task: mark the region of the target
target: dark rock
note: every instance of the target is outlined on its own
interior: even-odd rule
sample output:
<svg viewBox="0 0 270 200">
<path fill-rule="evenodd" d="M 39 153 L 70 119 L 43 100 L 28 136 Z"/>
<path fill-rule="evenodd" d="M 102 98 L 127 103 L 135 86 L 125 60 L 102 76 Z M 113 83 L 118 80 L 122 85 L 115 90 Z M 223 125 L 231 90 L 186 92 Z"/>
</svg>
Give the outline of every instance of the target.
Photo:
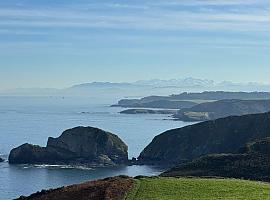
<svg viewBox="0 0 270 200">
<path fill-rule="evenodd" d="M 2 158 L 0 158 L 0 162 L 4 162 L 4 159 Z"/>
<path fill-rule="evenodd" d="M 34 145 L 26 143 L 18 147 L 11 150 L 9 157 L 9 163 L 12 164 L 30 164 L 41 163 L 44 161 L 47 163 L 49 163 L 57 160 L 54 158 L 58 156 L 53 154 L 57 152 L 52 152 L 53 148 L 52 151 L 50 148 L 50 150 L 45 147 L 41 147 L 37 145 Z"/>
<path fill-rule="evenodd" d="M 46 147 L 42 147 L 35 145 L 25 144 L 14 149 L 10 152 L 9 159 L 9 163 L 14 164 L 67 164 L 76 165 L 80 164 L 95 165 L 113 165 L 126 163 L 128 160 L 127 145 L 119 138 L 115 135 L 97 128 L 87 127 L 75 127 L 77 128 L 70 129 L 63 132 L 61 136 L 57 138 L 53 138 L 49 137 Z"/>
<path fill-rule="evenodd" d="M 204 156 L 193 161 L 173 168 L 160 175 L 162 176 L 171 176 L 176 177 L 187 176 L 210 177 L 217 177 L 239 178 L 255 180 L 266 181 L 270 182 L 270 138 L 266 138 L 261 140 L 247 144 L 246 147 L 241 149 L 241 153 L 233 154 L 217 154 Z"/>
<path fill-rule="evenodd" d="M 243 146 L 248 142 L 270 136 L 270 113 L 265 113 L 263 114 L 257 114 L 241 116 L 235 116 L 204 122 L 189 126 L 177 129 L 167 131 L 155 137 L 151 143 L 143 150 L 138 159 L 140 163 L 149 164 L 163 164 L 173 166 L 181 163 L 186 162 L 207 154 L 220 153 L 233 153 L 237 152 L 239 148 Z"/>
<path fill-rule="evenodd" d="M 132 156 L 132 161 L 135 162 L 137 161 L 137 158 L 133 157 Z"/>
</svg>

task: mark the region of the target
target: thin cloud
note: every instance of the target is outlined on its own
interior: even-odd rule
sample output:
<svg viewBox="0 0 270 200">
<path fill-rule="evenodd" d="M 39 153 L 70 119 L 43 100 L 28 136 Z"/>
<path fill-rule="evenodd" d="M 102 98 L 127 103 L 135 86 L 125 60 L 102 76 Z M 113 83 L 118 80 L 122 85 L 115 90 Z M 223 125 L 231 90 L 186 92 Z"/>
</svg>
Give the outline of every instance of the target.
<svg viewBox="0 0 270 200">
<path fill-rule="evenodd" d="M 2 19 L 0 21 L 0 26 L 43 27 L 66 27 L 75 28 L 79 27 L 84 28 L 94 28 L 137 29 L 143 29 L 180 30 L 188 28 L 193 29 L 216 30 L 214 29 L 224 30 L 234 28 L 233 31 L 269 31 L 270 29 L 269 25 L 270 21 L 270 12 L 264 10 L 259 13 L 258 11 L 251 13 L 240 12 L 238 13 L 229 13 L 225 11 L 217 13 L 212 11 L 208 12 L 205 11 L 196 13 L 190 10 L 182 11 L 169 11 L 155 10 L 147 12 L 143 12 L 139 15 L 136 13 L 130 13 L 124 14 L 112 12 L 108 13 L 88 12 L 80 12 L 71 10 L 59 9 L 46 10 L 38 9 L 13 9 L 0 9 L 0 15 Z"/>
</svg>

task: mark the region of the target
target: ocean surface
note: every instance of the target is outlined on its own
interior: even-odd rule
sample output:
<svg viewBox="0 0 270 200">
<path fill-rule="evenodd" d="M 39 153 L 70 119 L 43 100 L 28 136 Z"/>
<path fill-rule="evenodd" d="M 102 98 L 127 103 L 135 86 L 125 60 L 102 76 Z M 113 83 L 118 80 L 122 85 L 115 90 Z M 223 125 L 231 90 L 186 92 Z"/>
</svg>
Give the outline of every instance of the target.
<svg viewBox="0 0 270 200">
<path fill-rule="evenodd" d="M 146 145 L 150 143 L 155 136 L 169 129 L 181 127 L 191 124 L 178 121 L 173 121 L 168 115 L 130 115 L 118 114 L 124 108 L 113 108 L 106 104 L 94 102 L 91 98 L 59 97 L 0 97 L 0 156 L 7 159 L 10 150 L 26 142 L 45 146 L 49 136 L 58 137 L 64 130 L 78 126 L 92 126 L 100 128 L 118 135 L 129 147 L 129 157 L 137 157 Z M 28 195 L 39 190 L 44 189 L 53 188 L 85 181 L 123 174 L 131 176 L 142 175 L 159 175 L 164 169 L 158 167 L 146 166 L 134 166 L 103 168 L 73 168 L 69 166 L 56 166 L 40 165 L 36 166 L 24 165 L 10 165 L 6 162 L 0 164 L 0 199 L 12 199 L 24 195 Z"/>
</svg>

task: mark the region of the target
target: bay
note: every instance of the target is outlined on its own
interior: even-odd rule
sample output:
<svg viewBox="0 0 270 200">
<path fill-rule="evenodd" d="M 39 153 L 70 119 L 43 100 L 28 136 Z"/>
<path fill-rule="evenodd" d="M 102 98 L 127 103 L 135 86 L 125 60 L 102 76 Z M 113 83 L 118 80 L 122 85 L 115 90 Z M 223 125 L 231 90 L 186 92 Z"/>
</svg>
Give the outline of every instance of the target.
<svg viewBox="0 0 270 200">
<path fill-rule="evenodd" d="M 78 126 L 91 126 L 100 128 L 118 135 L 129 147 L 129 158 L 138 157 L 143 148 L 157 135 L 167 130 L 181 127 L 192 124 L 173 120 L 168 116 L 164 115 L 130 115 L 118 114 L 124 108 L 110 107 L 110 104 L 84 97 L 0 97 L 0 152 L 1 156 L 7 159 L 10 150 L 26 142 L 45 146 L 49 136 L 58 137 L 64 130 Z M 157 175 L 165 169 L 160 167 L 146 166 L 126 166 L 106 168 L 97 168 L 93 169 L 85 168 L 73 168 L 69 166 L 54 166 L 42 165 L 38 166 L 22 165 L 10 165 L 6 162 L 0 164 L 0 195 L 1 199 L 11 199 L 23 195 L 28 195 L 39 190 L 44 189 L 53 188 L 85 181 L 123 174 L 131 176 L 142 175 Z"/>
</svg>

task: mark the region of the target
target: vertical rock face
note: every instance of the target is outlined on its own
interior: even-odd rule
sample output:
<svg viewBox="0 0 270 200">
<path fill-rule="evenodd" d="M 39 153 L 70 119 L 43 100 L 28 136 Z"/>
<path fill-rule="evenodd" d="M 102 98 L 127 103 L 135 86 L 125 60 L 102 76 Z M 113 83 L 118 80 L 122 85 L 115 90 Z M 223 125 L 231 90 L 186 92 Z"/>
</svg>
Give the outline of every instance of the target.
<svg viewBox="0 0 270 200">
<path fill-rule="evenodd" d="M 41 147 L 37 145 L 33 145 L 26 143 L 14 149 L 10 152 L 9 159 L 9 163 L 19 163 L 23 164 L 30 163 L 37 163 L 42 160 L 48 160 L 48 153 L 44 147 Z"/>
<path fill-rule="evenodd" d="M 48 164 L 71 164 L 108 165 L 125 164 L 128 160 L 127 145 L 117 136 L 111 133 L 102 130 L 97 128 L 89 127 L 78 127 L 64 131 L 60 137 L 56 138 L 48 137 L 47 147 L 40 147 L 35 145 L 25 144 L 19 147 L 14 149 L 10 152 L 9 161 L 12 164 L 33 164 L 37 163 Z"/>
</svg>

